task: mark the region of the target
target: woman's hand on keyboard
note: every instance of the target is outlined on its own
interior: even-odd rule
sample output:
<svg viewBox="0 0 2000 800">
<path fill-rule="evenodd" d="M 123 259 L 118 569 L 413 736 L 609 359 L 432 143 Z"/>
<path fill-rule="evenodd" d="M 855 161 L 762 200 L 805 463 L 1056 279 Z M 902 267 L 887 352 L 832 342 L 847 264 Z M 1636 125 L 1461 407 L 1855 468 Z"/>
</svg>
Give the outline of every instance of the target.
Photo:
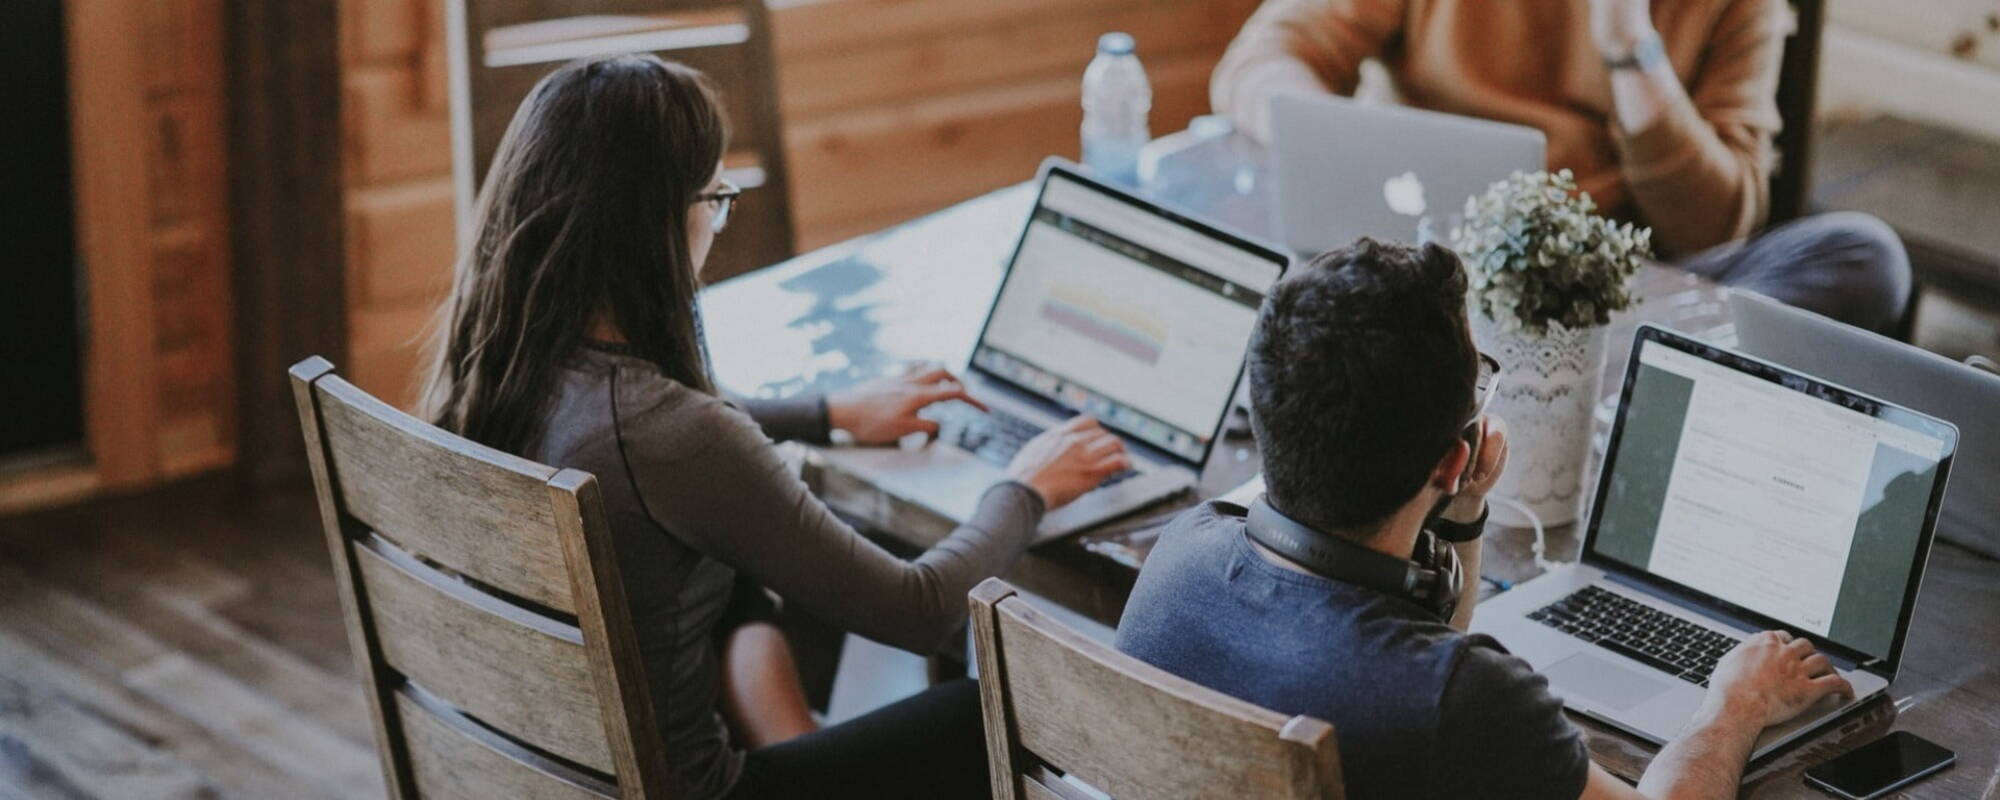
<svg viewBox="0 0 2000 800">
<path fill-rule="evenodd" d="M 905 436 L 921 432 L 934 437 L 940 428 L 937 422 L 919 416 L 919 412 L 932 404 L 959 399 L 983 410 L 985 406 L 968 395 L 962 383 L 950 371 L 940 368 L 922 368 L 901 375 L 883 378 L 828 394 L 826 400 L 829 427 L 847 431 L 858 445 L 883 445 L 895 443 Z"/>
<path fill-rule="evenodd" d="M 1097 486 L 1107 478 L 1130 467 L 1131 462 L 1122 440 L 1105 429 L 1092 417 L 1080 415 L 1029 440 L 1013 458 L 1007 469 L 1008 475 L 1039 493 L 1047 509 L 1052 510 L 1066 505 Z"/>
</svg>

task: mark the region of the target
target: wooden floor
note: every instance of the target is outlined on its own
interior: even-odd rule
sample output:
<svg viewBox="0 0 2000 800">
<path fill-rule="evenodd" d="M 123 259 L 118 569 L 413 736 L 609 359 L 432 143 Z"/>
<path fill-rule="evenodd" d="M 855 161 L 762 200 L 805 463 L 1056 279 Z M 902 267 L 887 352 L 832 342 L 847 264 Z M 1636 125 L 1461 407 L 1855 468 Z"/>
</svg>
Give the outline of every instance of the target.
<svg viewBox="0 0 2000 800">
<path fill-rule="evenodd" d="M 311 496 L 303 491 L 248 500 L 226 481 L 207 479 L 139 496 L 100 501 L 84 507 L 0 520 L 0 798 L 343 798 L 383 796 L 383 786 Z"/>
<path fill-rule="evenodd" d="M 302 492 L 247 498 L 222 479 L 210 478 L 132 497 L 0 521 L 0 800 L 35 798 L 373 798 L 384 793 L 339 615 L 338 600 L 310 496 Z M 1941 542 L 1935 550 L 1909 645 L 1898 705 L 1909 727 L 1960 747 L 1961 767 L 1948 780 L 1991 790 L 2000 784 L 2000 743 L 1989 734 L 2000 719 L 1951 710 L 1963 705 L 1991 709 L 2000 678 L 2000 563 Z"/>
</svg>

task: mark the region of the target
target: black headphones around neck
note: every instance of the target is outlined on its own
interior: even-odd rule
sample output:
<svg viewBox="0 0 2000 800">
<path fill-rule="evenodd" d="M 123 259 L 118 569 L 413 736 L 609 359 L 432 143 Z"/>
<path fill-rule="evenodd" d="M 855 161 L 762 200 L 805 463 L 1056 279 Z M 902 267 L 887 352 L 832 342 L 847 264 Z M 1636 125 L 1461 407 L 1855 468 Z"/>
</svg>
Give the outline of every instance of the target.
<svg viewBox="0 0 2000 800">
<path fill-rule="evenodd" d="M 1405 559 L 1385 554 L 1296 521 L 1271 506 L 1266 497 L 1261 496 L 1248 507 L 1245 532 L 1255 542 L 1318 575 L 1367 587 L 1413 602 L 1436 614 L 1440 620 L 1448 621 L 1456 607 L 1464 579 L 1462 566 L 1452 545 L 1425 528 L 1419 533 L 1413 558 Z"/>
</svg>

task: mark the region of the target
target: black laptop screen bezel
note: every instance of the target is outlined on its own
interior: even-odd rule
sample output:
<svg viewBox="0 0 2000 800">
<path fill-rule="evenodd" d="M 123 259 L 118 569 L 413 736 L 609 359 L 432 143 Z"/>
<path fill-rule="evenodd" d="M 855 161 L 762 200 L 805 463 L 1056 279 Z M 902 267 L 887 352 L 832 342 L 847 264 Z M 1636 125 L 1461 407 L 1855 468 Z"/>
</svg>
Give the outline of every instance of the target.
<svg viewBox="0 0 2000 800">
<path fill-rule="evenodd" d="M 1609 435 L 1586 530 L 1581 557 L 1584 563 L 1692 605 L 1712 608 L 1764 629 L 1783 630 L 1812 641 L 1818 648 L 1891 680 L 1899 666 L 1936 527 L 1950 468 L 1958 448 L 1958 431 L 1951 423 L 1739 353 L 1704 343 L 1651 324 L 1642 324 L 1635 333 L 1624 375 L 1617 412 Z M 1821 400 L 1828 401 L 1943 441 L 1943 449 L 1904 590 L 1904 596 L 1890 650 L 1886 655 L 1867 653 L 1776 619 L 1598 553 L 1596 544 L 1610 481 L 1638 373 L 1638 359 L 1647 343 L 1656 343 Z"/>
<path fill-rule="evenodd" d="M 1035 212 L 1042 208 L 1049 182 L 1059 177 L 1083 188 L 1111 198 L 1226 245 L 1271 261 L 1277 270 L 1273 283 L 1282 278 L 1291 265 L 1293 259 L 1283 251 L 1150 201 L 1091 177 L 1059 159 L 1050 159 L 1043 164 L 1037 179 L 1036 195 L 1007 261 L 973 347 L 974 357 L 984 345 L 993 316 L 1013 274 L 1027 237 L 1033 228 Z M 1142 446 L 1149 452 L 1199 470 L 1206 464 L 1220 438 L 1246 367 L 1243 359 L 1239 359 L 1230 397 L 1217 415 L 1199 458 L 1193 459 L 1157 446 L 1108 420 L 1099 420 L 1107 427 L 1121 434 L 1127 442 Z M 978 365 L 976 357 L 968 360 L 968 370 L 1071 414 L 1079 411 L 1039 392 Z"/>
</svg>

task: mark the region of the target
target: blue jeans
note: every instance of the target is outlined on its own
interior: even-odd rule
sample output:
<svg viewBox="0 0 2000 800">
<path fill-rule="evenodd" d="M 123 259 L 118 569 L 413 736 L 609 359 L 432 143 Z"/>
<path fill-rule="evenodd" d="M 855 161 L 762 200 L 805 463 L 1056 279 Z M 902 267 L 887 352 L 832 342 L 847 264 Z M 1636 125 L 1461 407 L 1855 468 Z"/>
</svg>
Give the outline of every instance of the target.
<svg viewBox="0 0 2000 800">
<path fill-rule="evenodd" d="M 1786 223 L 1751 238 L 1718 246 L 1675 262 L 1677 266 L 1730 286 L 1744 288 L 1855 326 L 1891 335 L 1897 333 L 1913 289 L 1908 257 L 1898 235 L 1878 218 L 1855 212 L 1836 212 L 1806 217 Z"/>
</svg>

